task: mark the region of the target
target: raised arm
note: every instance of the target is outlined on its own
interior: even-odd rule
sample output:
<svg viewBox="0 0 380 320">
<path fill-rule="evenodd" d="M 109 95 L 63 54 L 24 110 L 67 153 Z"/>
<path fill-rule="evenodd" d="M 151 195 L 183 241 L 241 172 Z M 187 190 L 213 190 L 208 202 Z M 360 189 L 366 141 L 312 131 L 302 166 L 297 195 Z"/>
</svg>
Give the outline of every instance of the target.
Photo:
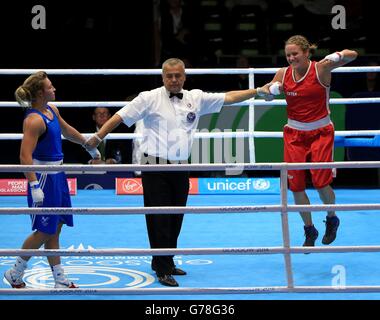
<svg viewBox="0 0 380 320">
<path fill-rule="evenodd" d="M 357 58 L 358 54 L 356 51 L 347 49 L 344 49 L 344 50 L 330 54 L 328 55 L 318 62 L 319 68 L 324 69 L 326 69 L 330 71 L 334 69 L 335 68 L 343 66 L 349 63 Z"/>
<path fill-rule="evenodd" d="M 325 58 L 317 62 L 317 67 L 319 75 L 320 81 L 325 85 L 329 86 L 331 82 L 331 71 L 336 68 L 343 66 L 356 59 L 358 53 L 352 50 L 344 49 L 344 50 L 327 55 Z"/>
</svg>

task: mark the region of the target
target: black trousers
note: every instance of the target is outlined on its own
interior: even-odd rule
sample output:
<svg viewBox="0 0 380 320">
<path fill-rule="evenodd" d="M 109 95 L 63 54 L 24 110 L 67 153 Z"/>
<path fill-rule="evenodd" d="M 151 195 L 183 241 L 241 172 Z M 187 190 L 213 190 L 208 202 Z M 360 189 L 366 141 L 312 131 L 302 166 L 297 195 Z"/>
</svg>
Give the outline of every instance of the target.
<svg viewBox="0 0 380 320">
<path fill-rule="evenodd" d="M 142 181 L 144 192 L 144 207 L 157 206 L 186 206 L 189 189 L 189 172 L 142 172 Z M 149 240 L 151 248 L 176 248 L 183 220 L 183 214 L 146 214 L 146 221 Z M 174 255 L 168 256 L 153 256 L 152 261 L 152 269 L 155 270 L 158 276 L 162 276 L 166 274 L 170 274 L 175 265 L 173 259 Z"/>
</svg>

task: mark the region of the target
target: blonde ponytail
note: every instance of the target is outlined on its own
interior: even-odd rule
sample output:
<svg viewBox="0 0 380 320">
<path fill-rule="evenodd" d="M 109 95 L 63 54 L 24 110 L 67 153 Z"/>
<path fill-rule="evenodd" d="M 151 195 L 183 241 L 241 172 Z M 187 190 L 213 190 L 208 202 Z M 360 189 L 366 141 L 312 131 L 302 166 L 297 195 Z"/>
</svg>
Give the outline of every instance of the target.
<svg viewBox="0 0 380 320">
<path fill-rule="evenodd" d="M 15 92 L 15 98 L 18 103 L 24 108 L 31 108 L 32 96 L 30 92 L 26 87 L 22 86 L 21 86 L 17 88 Z"/>
</svg>

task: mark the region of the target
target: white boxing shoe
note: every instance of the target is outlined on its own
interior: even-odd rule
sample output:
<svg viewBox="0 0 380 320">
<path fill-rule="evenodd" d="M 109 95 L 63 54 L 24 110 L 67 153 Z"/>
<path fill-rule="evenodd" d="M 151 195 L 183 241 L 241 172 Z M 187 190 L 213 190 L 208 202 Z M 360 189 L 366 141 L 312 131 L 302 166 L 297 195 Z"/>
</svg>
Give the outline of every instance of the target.
<svg viewBox="0 0 380 320">
<path fill-rule="evenodd" d="M 55 284 L 55 288 L 67 288 L 65 289 L 70 288 L 68 289 L 76 288 L 80 288 L 77 285 L 67 279 L 62 279 L 64 280 L 56 281 Z"/>
<path fill-rule="evenodd" d="M 21 289 L 26 287 L 26 285 L 24 281 L 23 282 L 23 277 L 24 273 L 22 271 L 21 273 L 16 271 L 13 269 L 9 269 L 4 273 L 4 277 L 7 281 L 12 287 L 12 288 Z"/>
</svg>

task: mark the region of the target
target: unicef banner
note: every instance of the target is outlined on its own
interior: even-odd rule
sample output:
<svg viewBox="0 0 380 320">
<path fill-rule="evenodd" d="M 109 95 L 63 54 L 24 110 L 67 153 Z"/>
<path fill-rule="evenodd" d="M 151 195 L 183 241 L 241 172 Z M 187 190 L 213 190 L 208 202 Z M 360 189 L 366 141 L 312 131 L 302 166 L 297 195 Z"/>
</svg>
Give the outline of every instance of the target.
<svg viewBox="0 0 380 320">
<path fill-rule="evenodd" d="M 243 194 L 280 194 L 280 178 L 202 178 L 198 180 L 198 184 L 199 194 L 236 194 L 234 193 Z"/>
</svg>

